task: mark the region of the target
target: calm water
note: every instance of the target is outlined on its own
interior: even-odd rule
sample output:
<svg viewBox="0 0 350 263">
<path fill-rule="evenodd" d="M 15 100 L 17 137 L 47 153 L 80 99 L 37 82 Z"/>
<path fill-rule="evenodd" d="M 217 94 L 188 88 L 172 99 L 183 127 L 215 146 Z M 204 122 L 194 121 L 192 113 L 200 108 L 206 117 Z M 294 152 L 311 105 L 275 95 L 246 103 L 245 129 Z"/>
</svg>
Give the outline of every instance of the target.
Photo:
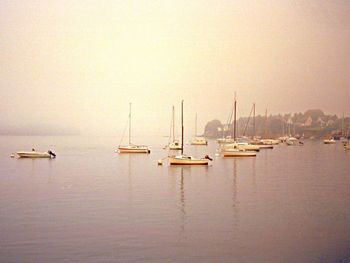
<svg viewBox="0 0 350 263">
<path fill-rule="evenodd" d="M 119 138 L 109 137 L 0 137 L 0 262 L 192 262 L 350 262 L 350 152 L 345 152 L 341 145 L 324 145 L 317 141 L 306 141 L 304 147 L 277 146 L 274 150 L 262 150 L 256 158 L 215 158 L 213 165 L 206 167 L 179 167 L 157 166 L 157 160 L 166 155 L 166 151 L 161 149 L 167 139 L 157 145 L 154 139 L 151 155 L 121 155 L 114 153 L 114 146 L 119 142 Z M 53 149 L 59 157 L 50 160 L 11 159 L 10 154 L 15 151 L 30 149 L 34 146 L 43 150 Z M 186 152 L 199 154 L 208 152 L 215 157 L 215 141 L 207 146 L 187 147 Z"/>
</svg>

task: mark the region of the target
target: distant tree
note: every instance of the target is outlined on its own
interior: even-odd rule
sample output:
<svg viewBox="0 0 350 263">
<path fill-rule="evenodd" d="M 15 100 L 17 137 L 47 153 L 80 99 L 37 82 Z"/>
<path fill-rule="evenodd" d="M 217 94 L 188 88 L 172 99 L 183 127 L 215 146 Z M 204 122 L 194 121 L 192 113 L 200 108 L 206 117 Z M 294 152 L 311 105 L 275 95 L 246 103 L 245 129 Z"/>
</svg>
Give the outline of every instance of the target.
<svg viewBox="0 0 350 263">
<path fill-rule="evenodd" d="M 204 134 L 206 137 L 210 137 L 215 138 L 221 136 L 222 134 L 223 125 L 222 124 L 219 120 L 215 119 L 206 124 Z"/>
</svg>

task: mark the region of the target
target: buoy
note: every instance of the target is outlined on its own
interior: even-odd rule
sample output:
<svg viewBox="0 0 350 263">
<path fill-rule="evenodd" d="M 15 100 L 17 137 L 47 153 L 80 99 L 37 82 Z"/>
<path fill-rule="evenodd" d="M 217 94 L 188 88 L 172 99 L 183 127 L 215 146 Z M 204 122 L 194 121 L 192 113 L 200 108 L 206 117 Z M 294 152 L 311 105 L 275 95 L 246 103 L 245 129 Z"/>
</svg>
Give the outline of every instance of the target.
<svg viewBox="0 0 350 263">
<path fill-rule="evenodd" d="M 163 164 L 163 160 L 161 159 L 158 160 L 158 165 L 162 165 Z"/>
<path fill-rule="evenodd" d="M 13 154 L 11 154 L 10 157 L 13 158 L 16 156 Z"/>
</svg>

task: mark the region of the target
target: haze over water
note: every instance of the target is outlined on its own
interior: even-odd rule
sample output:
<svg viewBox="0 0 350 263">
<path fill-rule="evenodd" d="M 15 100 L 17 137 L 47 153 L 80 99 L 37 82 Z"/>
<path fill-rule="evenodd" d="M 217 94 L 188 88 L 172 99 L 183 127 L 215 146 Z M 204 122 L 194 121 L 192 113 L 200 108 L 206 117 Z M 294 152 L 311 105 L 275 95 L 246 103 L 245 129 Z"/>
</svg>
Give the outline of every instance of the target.
<svg viewBox="0 0 350 263">
<path fill-rule="evenodd" d="M 166 164 L 158 167 L 157 160 L 168 153 L 161 148 L 159 138 L 147 139 L 152 150 L 151 154 L 116 154 L 113 147 L 120 139 L 115 137 L 0 137 L 0 242 L 0 262 L 9 262 L 181 262 L 349 262 L 350 258 L 350 154 L 339 145 L 324 145 L 319 141 L 306 141 L 304 147 L 289 147 L 281 145 L 272 150 L 261 151 L 256 158 L 227 158 L 215 157 L 215 141 L 210 141 L 208 147 L 187 146 L 185 151 L 200 156 L 207 152 L 215 159 L 210 167 L 170 167 Z M 39 150 L 55 149 L 58 158 L 49 160 L 11 159 L 8 153 L 34 146 Z"/>
</svg>

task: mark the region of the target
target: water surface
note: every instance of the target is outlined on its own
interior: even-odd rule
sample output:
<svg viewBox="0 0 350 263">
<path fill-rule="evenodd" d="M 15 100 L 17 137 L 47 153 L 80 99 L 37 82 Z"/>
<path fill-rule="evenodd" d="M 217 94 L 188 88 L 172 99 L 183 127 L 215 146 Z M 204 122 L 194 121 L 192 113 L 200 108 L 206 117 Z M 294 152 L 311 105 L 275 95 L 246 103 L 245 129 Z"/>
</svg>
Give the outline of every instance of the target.
<svg viewBox="0 0 350 263">
<path fill-rule="evenodd" d="M 153 138 L 148 142 L 152 149 L 152 154 L 114 154 L 118 137 L 10 137 L 2 136 L 0 142 L 0 262 L 213 262 L 350 262 L 350 152 L 345 152 L 341 145 L 324 145 L 319 141 L 306 141 L 304 147 L 289 147 L 281 145 L 272 150 L 262 150 L 256 158 L 225 158 L 215 157 L 215 141 L 210 141 L 208 146 L 187 146 L 186 152 L 201 155 L 208 153 L 215 159 L 209 167 L 197 166 L 158 166 L 156 161 L 168 153 L 161 148 L 165 142 Z M 10 159 L 11 152 L 33 148 L 44 150 L 52 149 L 59 156 L 55 159 Z"/>
</svg>

